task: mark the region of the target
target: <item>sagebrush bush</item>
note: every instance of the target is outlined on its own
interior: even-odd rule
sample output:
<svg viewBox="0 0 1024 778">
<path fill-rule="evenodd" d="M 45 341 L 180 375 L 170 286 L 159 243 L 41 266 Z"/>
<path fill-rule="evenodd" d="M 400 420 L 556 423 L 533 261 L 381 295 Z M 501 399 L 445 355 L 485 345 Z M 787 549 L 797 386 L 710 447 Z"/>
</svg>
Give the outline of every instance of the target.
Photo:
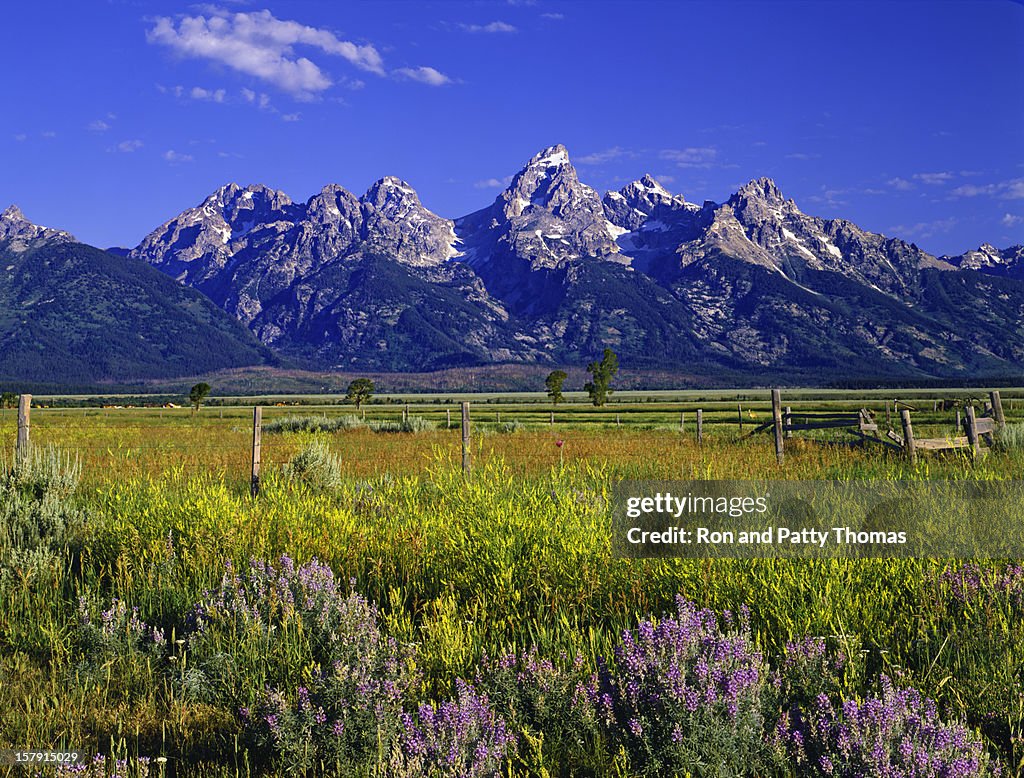
<svg viewBox="0 0 1024 778">
<path fill-rule="evenodd" d="M 374 420 L 367 423 L 369 428 L 375 432 L 420 433 L 435 429 L 436 424 L 421 417 L 409 417 L 401 421 L 385 420 Z"/>
<path fill-rule="evenodd" d="M 315 560 L 298 567 L 285 555 L 276 566 L 253 560 L 246 575 L 238 575 L 230 566 L 219 587 L 195 606 L 189 620 L 191 627 L 187 640 L 193 670 L 181 679 L 187 692 L 200 691 L 236 708 L 245 733 L 294 770 L 310 768 L 317 764 L 367 765 L 397 741 L 403 704 L 417 676 L 409 652 L 381 630 L 378 610 L 359 594 L 342 591 L 330 568 Z"/>
<path fill-rule="evenodd" d="M 357 416 L 351 415 L 329 418 L 322 416 L 306 415 L 308 416 L 286 416 L 263 423 L 262 431 L 271 434 L 291 432 L 334 432 L 344 430 L 364 428 L 367 424 Z"/>
<path fill-rule="evenodd" d="M 16 573 L 40 583 L 51 580 L 61 572 L 66 564 L 65 554 L 75 532 L 85 521 L 84 513 L 69 499 L 77 487 L 81 470 L 78 459 L 52 448 L 32 448 L 27 456 L 13 464 L 4 461 L 0 462 L 0 592 Z"/>
<path fill-rule="evenodd" d="M 332 452 L 326 441 L 316 440 L 305 446 L 283 467 L 282 472 L 285 478 L 318 489 L 337 490 L 344 482 L 341 458 Z"/>
<path fill-rule="evenodd" d="M 997 431 L 995 435 L 996 447 L 1003 451 L 1010 452 L 1019 452 L 1024 451 L 1024 424 L 1017 423 L 1015 424 L 1008 424 L 1002 429 Z"/>
</svg>

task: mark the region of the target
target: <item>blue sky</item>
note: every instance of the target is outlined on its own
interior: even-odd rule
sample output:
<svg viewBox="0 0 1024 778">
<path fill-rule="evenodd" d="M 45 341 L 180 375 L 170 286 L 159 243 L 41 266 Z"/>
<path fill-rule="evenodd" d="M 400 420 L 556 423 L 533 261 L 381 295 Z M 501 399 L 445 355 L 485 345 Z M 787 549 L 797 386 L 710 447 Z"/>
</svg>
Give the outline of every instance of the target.
<svg viewBox="0 0 1024 778">
<path fill-rule="evenodd" d="M 864 228 L 906 238 L 934 253 L 959 253 L 987 241 L 1003 247 L 1024 240 L 1024 5 L 1001 0 L 966 2 L 773 2 L 729 3 L 500 1 L 488 2 L 230 2 L 194 4 L 113 0 L 106 2 L 6 3 L 0 37 L 4 108 L 0 115 L 0 208 L 15 201 L 33 221 L 67 230 L 95 245 L 135 245 L 147 232 L 226 182 L 267 184 L 303 201 L 331 181 L 360 194 L 384 174 L 400 175 L 417 189 L 425 206 L 453 218 L 488 204 L 531 154 L 557 141 L 566 144 L 583 180 L 603 192 L 650 172 L 690 201 L 723 200 L 744 181 L 767 174 L 807 213 L 851 219 Z"/>
</svg>

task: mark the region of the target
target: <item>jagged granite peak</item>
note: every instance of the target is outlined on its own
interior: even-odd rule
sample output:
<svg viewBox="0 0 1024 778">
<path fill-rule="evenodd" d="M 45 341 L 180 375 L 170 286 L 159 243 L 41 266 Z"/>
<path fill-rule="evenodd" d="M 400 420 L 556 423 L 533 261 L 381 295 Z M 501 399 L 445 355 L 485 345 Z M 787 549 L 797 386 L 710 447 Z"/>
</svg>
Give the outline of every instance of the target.
<svg viewBox="0 0 1024 778">
<path fill-rule="evenodd" d="M 492 205 L 456 221 L 461 257 L 476 269 L 485 264 L 489 267 L 481 272 L 485 281 L 501 276 L 496 282 L 499 286 L 512 278 L 508 273 L 516 263 L 527 263 L 529 270 L 551 270 L 572 262 L 597 258 L 624 262 L 614 238 L 622 232 L 606 218 L 601 199 L 595 190 L 581 182 L 564 146 L 559 144 L 547 148 L 532 157 Z"/>
<path fill-rule="evenodd" d="M 454 223 L 435 214 L 423 206 L 416 191 L 405 181 L 393 176 L 387 176 L 373 184 L 362 199 L 364 251 L 388 256 L 404 264 L 416 267 L 440 266 L 456 254 Z"/>
<path fill-rule="evenodd" d="M 781 190 L 773 179 L 766 177 L 759 177 L 742 186 L 734 195 L 734 199 L 738 201 L 760 201 L 772 205 L 783 205 L 786 200 Z"/>
<path fill-rule="evenodd" d="M 697 206 L 687 203 L 682 195 L 673 195 L 650 174 L 646 174 L 641 178 L 628 184 L 616 192 L 607 192 L 602 201 L 606 217 L 616 227 L 629 231 L 637 230 L 658 208 L 664 212 L 659 216 L 665 216 L 667 212 L 683 209 L 698 210 Z"/>
<path fill-rule="evenodd" d="M 939 258 L 961 269 L 977 271 L 993 275 L 1005 276 L 1017 278 L 1024 278 L 1024 245 L 1015 245 L 1001 250 L 988 243 L 983 243 L 979 248 L 954 257 L 944 256 Z"/>
<path fill-rule="evenodd" d="M 17 205 L 11 204 L 0 215 L 0 241 L 9 242 L 7 248 L 13 251 L 19 252 L 37 244 L 49 242 L 76 242 L 75 238 L 68 232 L 37 225 L 28 220 Z"/>
</svg>

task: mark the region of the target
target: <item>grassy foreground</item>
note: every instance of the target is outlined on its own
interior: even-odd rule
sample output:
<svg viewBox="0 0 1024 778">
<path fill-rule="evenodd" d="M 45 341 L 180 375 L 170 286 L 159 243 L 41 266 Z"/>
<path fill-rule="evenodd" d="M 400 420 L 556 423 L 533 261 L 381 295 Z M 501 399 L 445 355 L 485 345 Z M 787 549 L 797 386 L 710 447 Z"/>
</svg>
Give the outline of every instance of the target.
<svg viewBox="0 0 1024 778">
<path fill-rule="evenodd" d="M 826 722 L 801 729 L 818 744 L 804 754 L 776 731 L 824 695 L 833 703 L 898 705 L 884 678 L 937 701 L 935 720 L 968 727 L 952 737 L 973 740 L 1009 775 L 1024 766 L 1024 581 L 1009 564 L 900 560 L 814 562 L 623 560 L 611 556 L 607 497 L 618 478 L 1011 478 L 1024 478 L 1021 451 L 993 452 L 976 466 L 961 458 L 924 458 L 915 468 L 885 454 L 792 442 L 785 471 L 778 471 L 767 440 L 740 443 L 712 434 L 703 447 L 666 430 L 529 429 L 481 436 L 474 442 L 475 472 L 465 480 L 454 456 L 454 430 L 388 435 L 365 430 L 274 435 L 261 497 L 250 500 L 245 479 L 245 426 L 195 426 L 188 441 L 150 431 L 135 448 L 122 429 L 116 447 L 98 431 L 64 429 L 63 447 L 81 451 L 85 469 L 76 490 L 72 465 L 41 454 L 31 471 L 4 481 L 0 529 L 0 748 L 65 746 L 155 760 L 126 765 L 122 774 L 222 775 L 327 773 L 347 775 L 642 775 L 828 774 L 820 758 L 832 753 Z M 662 736 L 623 689 L 662 684 L 680 668 L 663 664 L 666 646 L 697 663 L 712 644 L 734 657 L 716 669 L 732 696 L 662 713 L 682 723 Z M 505 757 L 441 768 L 429 757 L 441 746 L 485 749 Z M 311 468 L 284 465 L 313 440 L 325 440 L 333 453 Z M 348 634 L 361 653 L 348 659 L 336 636 Z M 345 690 L 376 705 L 369 713 L 343 698 Z M 368 667 L 358 683 L 337 668 Z M 744 754 L 743 764 L 725 767 L 728 753 Z M 398 745 L 386 750 L 384 720 Z M 514 759 L 502 739 L 517 741 Z"/>
</svg>

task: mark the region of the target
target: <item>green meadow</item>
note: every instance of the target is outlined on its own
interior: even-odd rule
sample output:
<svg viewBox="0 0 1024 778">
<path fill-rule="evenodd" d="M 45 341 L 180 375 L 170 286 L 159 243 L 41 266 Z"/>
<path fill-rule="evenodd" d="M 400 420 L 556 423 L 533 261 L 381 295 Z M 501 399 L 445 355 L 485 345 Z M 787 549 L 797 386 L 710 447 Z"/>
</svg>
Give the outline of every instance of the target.
<svg viewBox="0 0 1024 778">
<path fill-rule="evenodd" d="M 5 459 L 0 499 L 0 748 L 71 748 L 111 757 L 87 774 L 212 776 L 261 775 L 825 775 L 824 768 L 802 763 L 771 738 L 777 722 L 813 697 L 813 680 L 788 676 L 793 642 L 816 638 L 840 668 L 822 693 L 853 702 L 879 695 L 884 676 L 935 701 L 941 721 L 960 724 L 1005 776 L 1024 769 L 1024 577 L 1015 583 L 1013 561 L 879 559 L 830 561 L 619 559 L 611 555 L 609 496 L 618 479 L 1024 480 L 1024 399 L 1007 406 L 1009 429 L 977 463 L 960 454 L 922 455 L 914 465 L 882 446 L 845 446 L 842 433 L 800 435 L 786 442 L 786 464 L 778 466 L 769 435 L 742 436 L 771 416 L 766 393 L 690 396 L 628 395 L 599 410 L 575 401 L 554 408 L 535 397 L 473 397 L 470 475 L 462 474 L 458 405 L 446 398 L 383 397 L 359 410 L 329 402 L 292 408 L 293 398 L 268 398 L 263 418 L 261 491 L 255 500 L 249 493 L 252 411 L 237 401 L 190 409 L 41 407 L 32 410 L 32 456 L 20 465 Z M 359 594 L 373 610 L 380 641 L 396 646 L 410 682 L 402 686 L 400 708 L 423 722 L 419 706 L 457 698 L 464 680 L 484 691 L 518 746 L 482 772 L 395 757 L 378 728 L 376 747 L 350 745 L 327 752 L 317 722 L 303 718 L 303 695 L 322 681 L 326 653 L 309 615 L 274 602 L 254 607 L 255 621 L 201 619 L 235 573 L 244 581 L 253 561 L 301 568 L 315 559 L 329 568 L 340 591 Z M 571 690 L 613 670 L 623 633 L 675 610 L 678 596 L 717 613 L 728 635 L 730 614 L 750 609 L 744 633 L 762 661 L 756 751 L 747 772 L 724 768 L 707 754 L 684 769 L 579 709 Z M 533 653 L 551 663 L 551 684 L 527 705 L 493 669 L 499 657 Z M 884 426 L 886 393 L 784 393 L 784 403 L 803 410 L 871 407 Z M 954 435 L 953 410 L 941 410 L 934 392 L 896 394 L 913 405 L 918 435 Z M 685 736 L 711 743 L 718 725 L 712 715 Z M 14 443 L 16 415 L 8 409 L 0 420 L 0 439 Z M 289 715 L 253 724 L 270 699 Z M 696 408 L 704 410 L 704 441 L 695 442 Z M 406 413 L 417 431 L 398 431 Z"/>
</svg>

